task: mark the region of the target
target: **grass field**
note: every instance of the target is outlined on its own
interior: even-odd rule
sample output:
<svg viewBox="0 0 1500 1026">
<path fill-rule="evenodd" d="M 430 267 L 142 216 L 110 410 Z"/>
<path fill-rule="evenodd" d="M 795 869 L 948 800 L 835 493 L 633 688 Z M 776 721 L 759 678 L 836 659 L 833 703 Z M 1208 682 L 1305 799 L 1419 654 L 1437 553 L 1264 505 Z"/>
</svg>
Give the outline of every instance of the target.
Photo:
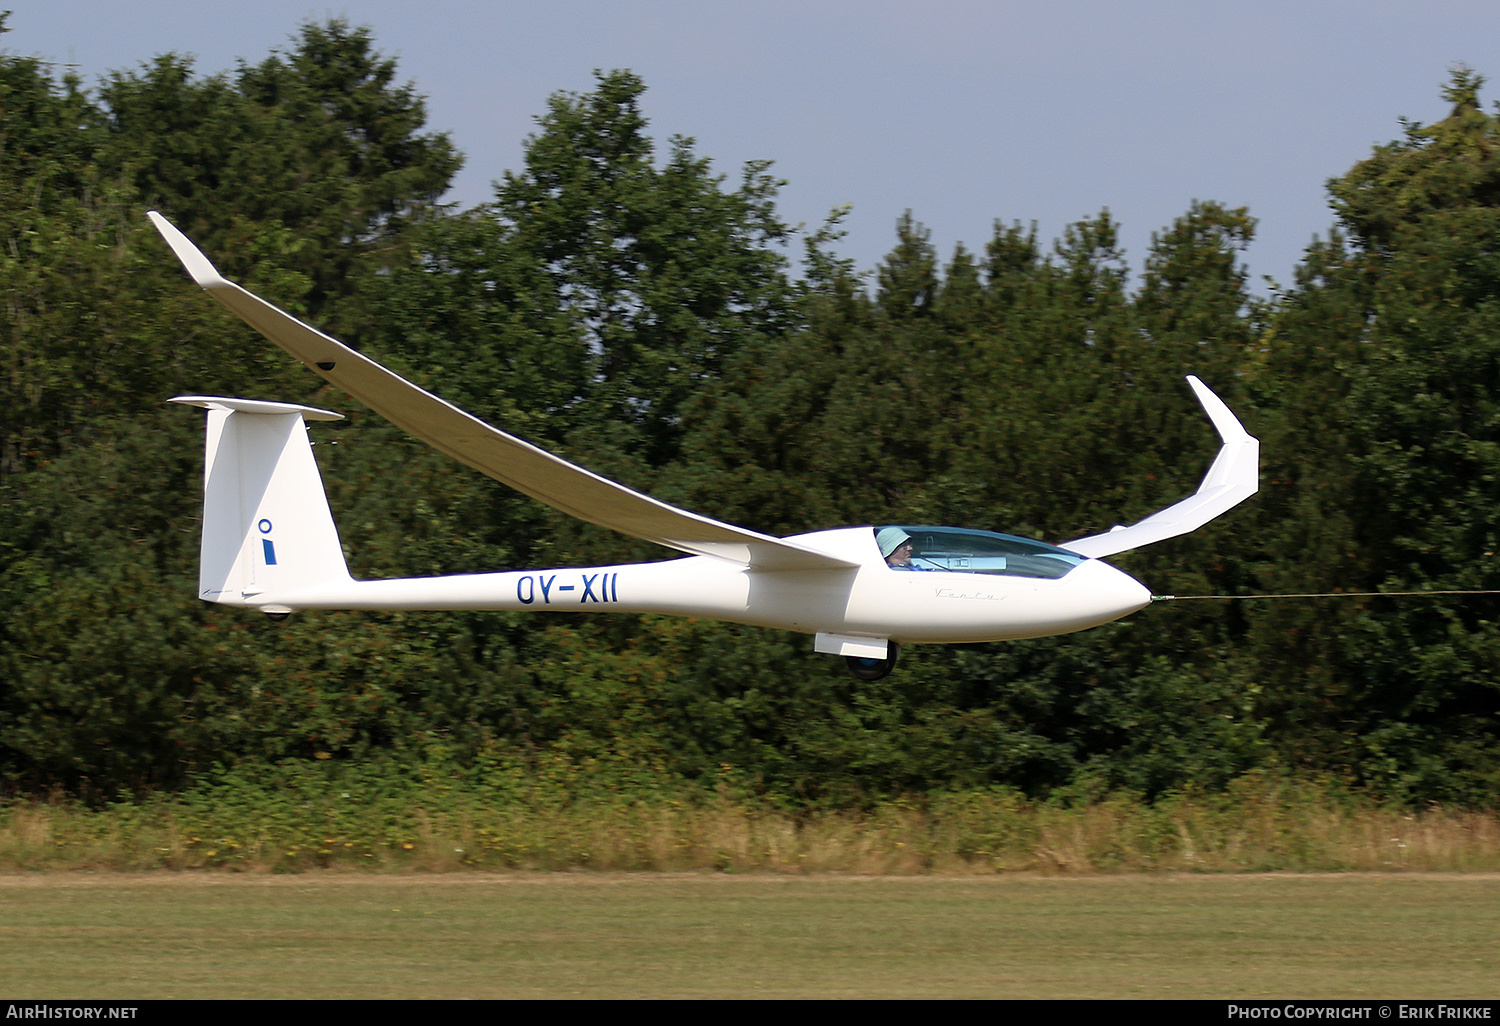
<svg viewBox="0 0 1500 1026">
<path fill-rule="evenodd" d="M 466 874 L 383 876 L 323 872 L 289 876 L 188 873 L 120 874 L 50 873 L 0 876 L 0 996 L 7 998 L 535 998 L 539 997 L 1464 998 L 1500 998 L 1500 876 L 1492 874 L 1038 875 L 888 877 L 695 874 Z"/>
</svg>

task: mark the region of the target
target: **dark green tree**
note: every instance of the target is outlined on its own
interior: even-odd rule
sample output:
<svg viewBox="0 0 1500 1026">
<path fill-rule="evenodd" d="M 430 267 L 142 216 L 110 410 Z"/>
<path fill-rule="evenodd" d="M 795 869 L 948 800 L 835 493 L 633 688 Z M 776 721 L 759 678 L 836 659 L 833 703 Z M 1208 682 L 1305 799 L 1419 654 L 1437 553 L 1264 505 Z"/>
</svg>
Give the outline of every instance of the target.
<svg viewBox="0 0 1500 1026">
<path fill-rule="evenodd" d="M 773 207 L 780 183 L 769 174 L 769 162 L 747 163 L 737 188 L 726 189 L 707 159 L 695 155 L 691 138 L 673 137 L 661 167 L 639 103 L 645 85 L 630 72 L 599 73 L 593 93 L 554 95 L 526 149 L 525 167 L 498 182 L 494 214 L 503 229 L 500 244 L 491 251 L 494 266 L 545 277 L 548 295 L 558 297 L 576 325 L 588 357 L 585 374 L 576 383 L 581 405 L 574 418 L 614 433 L 618 447 L 658 466 L 677 453 L 682 407 L 754 337 L 784 333 L 794 322 L 793 290 L 781 248 L 790 234 Z M 616 425 L 630 426 L 636 438 L 620 436 Z"/>
<path fill-rule="evenodd" d="M 462 163 L 446 134 L 425 132 L 425 104 L 412 85 L 398 82 L 395 61 L 377 52 L 370 30 L 336 19 L 324 24 L 304 23 L 290 48 L 253 65 L 243 62 L 235 73 L 196 78 L 190 59 L 166 54 L 135 71 L 112 73 L 102 85 L 98 99 L 108 118 L 110 140 L 98 159 L 103 168 L 128 180 L 144 205 L 160 208 L 209 252 L 219 253 L 226 273 L 244 275 L 272 261 L 281 273 L 296 272 L 309 279 L 301 298 L 307 312 L 346 335 L 360 326 L 346 281 L 400 261 L 399 240 L 406 226 L 430 210 Z"/>
<path fill-rule="evenodd" d="M 1500 265 L 1493 256 L 1500 241 L 1500 128 L 1479 103 L 1480 76 L 1459 68 L 1444 91 L 1452 113 L 1434 126 L 1407 124 L 1404 138 L 1383 146 L 1329 186 L 1342 232 L 1312 249 L 1297 282 L 1268 326 L 1265 364 L 1255 381 L 1271 416 L 1268 508 L 1284 519 L 1267 532 L 1272 544 L 1263 581 L 1276 591 L 1492 589 L 1500 585 L 1500 475 L 1500 309 L 1495 300 Z M 1315 610 L 1271 609 L 1254 620 L 1265 706 L 1285 749 L 1316 765 L 1341 771 L 1401 798 L 1488 802 L 1500 781 L 1497 605 L 1492 597 L 1470 596 L 1453 600 L 1393 599 L 1319 604 Z"/>
<path fill-rule="evenodd" d="M 172 58 L 105 82 L 98 105 L 72 80 L 52 81 L 38 62 L 0 55 L 0 277 L 6 308 L 0 326 L 7 364 L 0 388 L 4 443 L 0 474 L 0 598 L 8 613 L 0 628 L 0 773 L 9 781 L 94 788 L 176 784 L 216 762 L 392 746 L 416 731 L 405 717 L 421 707 L 448 723 L 435 707 L 453 698 L 397 670 L 443 664 L 432 645 L 390 638 L 377 621 L 357 617 L 340 641 L 303 647 L 299 667 L 278 662 L 299 646 L 193 599 L 202 443 L 199 418 L 160 407 L 163 397 L 188 392 L 296 397 L 310 389 L 306 372 L 270 355 L 264 342 L 202 300 L 142 217 L 148 202 L 208 232 L 207 245 L 230 264 L 267 258 L 258 287 L 292 309 L 348 309 L 360 296 L 358 278 L 321 278 L 275 259 L 294 248 L 292 230 L 255 204 L 285 184 L 273 175 L 256 182 L 249 166 L 258 159 L 305 183 L 337 182 L 338 195 L 308 217 L 332 219 L 323 240 L 365 273 L 392 261 L 395 250 L 373 257 L 377 237 L 390 247 L 402 222 L 444 188 L 455 159 L 441 136 L 418 136 L 404 158 L 396 136 L 419 129 L 420 102 L 397 89 L 385 108 L 378 101 L 392 66 L 369 50 L 369 36 L 335 25 L 305 28 L 298 60 L 333 49 L 350 60 L 349 72 L 318 79 L 304 63 L 281 72 L 305 91 L 301 106 L 246 96 L 225 77 L 196 81 Z M 336 139 L 361 116 L 379 129 L 389 160 L 335 154 Z M 315 244 L 301 242 L 301 266 L 324 269 Z M 424 165 L 422 174 L 404 175 L 388 165 L 406 160 Z M 294 146 L 291 131 L 300 118 L 310 136 Z"/>
</svg>

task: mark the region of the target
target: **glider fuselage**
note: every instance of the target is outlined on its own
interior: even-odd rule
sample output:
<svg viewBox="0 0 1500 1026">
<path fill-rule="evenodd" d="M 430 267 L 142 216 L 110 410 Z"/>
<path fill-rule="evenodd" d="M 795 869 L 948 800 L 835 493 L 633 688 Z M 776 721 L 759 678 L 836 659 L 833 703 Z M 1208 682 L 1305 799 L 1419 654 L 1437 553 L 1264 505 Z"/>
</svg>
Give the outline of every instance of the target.
<svg viewBox="0 0 1500 1026">
<path fill-rule="evenodd" d="M 983 642 L 1070 633 L 1112 621 L 1149 604 L 1149 591 L 1131 577 L 1099 560 L 1082 559 L 1060 576 L 1049 578 L 940 570 L 902 571 L 886 566 L 875 546 L 871 527 L 819 531 L 794 538 L 810 548 L 859 562 L 846 570 L 761 570 L 706 556 L 624 565 L 501 572 L 396 580 L 339 580 L 278 594 L 274 609 L 473 609 L 541 612 L 629 612 L 696 616 L 811 633 L 887 638 L 906 643 Z M 230 587 L 201 596 L 222 603 L 270 608 L 254 584 L 239 595 Z"/>
</svg>

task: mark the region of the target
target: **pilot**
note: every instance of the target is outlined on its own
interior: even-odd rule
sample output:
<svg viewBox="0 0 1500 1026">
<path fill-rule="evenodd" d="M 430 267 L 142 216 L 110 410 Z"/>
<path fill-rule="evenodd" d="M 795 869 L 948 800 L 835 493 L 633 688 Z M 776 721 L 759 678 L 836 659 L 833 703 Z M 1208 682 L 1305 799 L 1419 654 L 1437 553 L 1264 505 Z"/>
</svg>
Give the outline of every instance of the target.
<svg viewBox="0 0 1500 1026">
<path fill-rule="evenodd" d="M 876 541 L 883 558 L 891 569 L 908 571 L 921 569 L 912 565 L 912 558 L 914 547 L 909 535 L 899 527 L 885 527 L 877 533 Z"/>
</svg>

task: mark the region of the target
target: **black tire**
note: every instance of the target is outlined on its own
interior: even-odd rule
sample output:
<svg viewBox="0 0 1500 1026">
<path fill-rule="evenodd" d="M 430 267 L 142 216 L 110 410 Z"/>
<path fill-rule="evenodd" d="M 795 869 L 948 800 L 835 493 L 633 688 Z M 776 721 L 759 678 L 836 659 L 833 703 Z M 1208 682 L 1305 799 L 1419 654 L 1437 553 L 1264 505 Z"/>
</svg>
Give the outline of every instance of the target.
<svg viewBox="0 0 1500 1026">
<path fill-rule="evenodd" d="M 900 646 L 894 642 L 889 642 L 887 655 L 884 659 L 853 656 L 845 656 L 847 667 L 852 676 L 861 681 L 868 682 L 878 681 L 888 675 L 895 667 L 899 658 Z"/>
</svg>

